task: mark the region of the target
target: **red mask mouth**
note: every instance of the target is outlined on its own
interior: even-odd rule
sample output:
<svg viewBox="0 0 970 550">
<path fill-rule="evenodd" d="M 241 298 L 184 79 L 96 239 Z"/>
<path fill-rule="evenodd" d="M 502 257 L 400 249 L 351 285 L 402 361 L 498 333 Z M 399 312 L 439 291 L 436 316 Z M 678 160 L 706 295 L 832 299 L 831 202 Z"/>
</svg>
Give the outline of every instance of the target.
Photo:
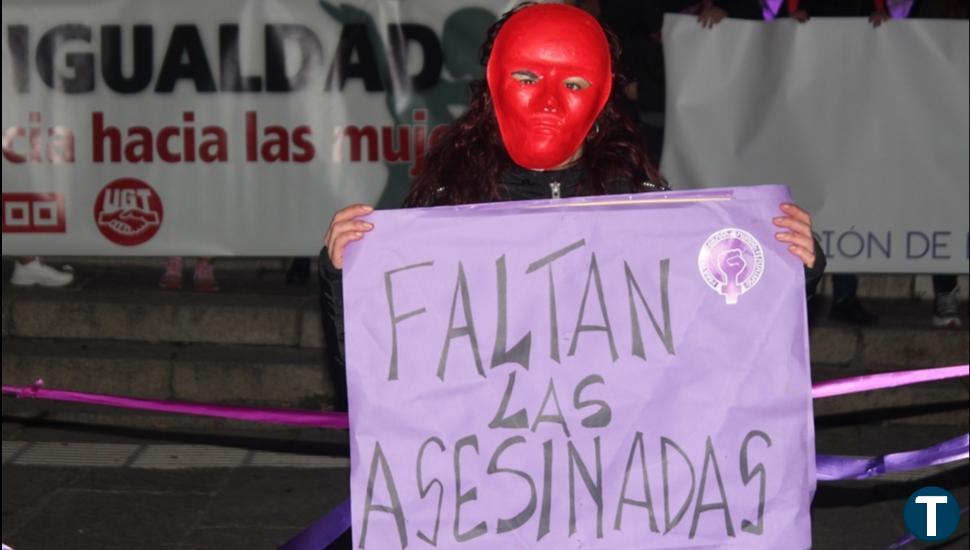
<svg viewBox="0 0 970 550">
<path fill-rule="evenodd" d="M 605 33 L 594 18 L 582 10 L 561 4 L 541 4 L 521 9 L 507 20 L 496 37 L 487 68 L 487 80 L 503 142 L 512 160 L 525 168 L 543 170 L 559 167 L 577 155 L 587 134 L 609 98 L 612 81 L 610 49 Z"/>
</svg>

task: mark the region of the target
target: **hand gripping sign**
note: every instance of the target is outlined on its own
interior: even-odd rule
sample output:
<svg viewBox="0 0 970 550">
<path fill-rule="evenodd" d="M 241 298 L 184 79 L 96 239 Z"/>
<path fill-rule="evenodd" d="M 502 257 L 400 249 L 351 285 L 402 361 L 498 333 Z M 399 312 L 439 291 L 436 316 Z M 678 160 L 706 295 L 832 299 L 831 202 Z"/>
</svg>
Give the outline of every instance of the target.
<svg viewBox="0 0 970 550">
<path fill-rule="evenodd" d="M 815 472 L 803 267 L 775 238 L 771 219 L 790 195 L 780 186 L 726 189 L 374 212 L 369 218 L 376 227 L 360 244 L 348 248 L 344 276 L 351 425 L 353 530 L 356 548 L 671 548 L 676 547 L 809 548 L 809 508 Z"/>
</svg>

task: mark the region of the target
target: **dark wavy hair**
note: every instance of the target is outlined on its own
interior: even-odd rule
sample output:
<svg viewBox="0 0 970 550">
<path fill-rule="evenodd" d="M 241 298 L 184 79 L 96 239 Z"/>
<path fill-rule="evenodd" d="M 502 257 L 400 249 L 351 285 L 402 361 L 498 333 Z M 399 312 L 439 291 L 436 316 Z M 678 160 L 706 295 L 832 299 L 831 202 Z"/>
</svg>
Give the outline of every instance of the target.
<svg viewBox="0 0 970 550">
<path fill-rule="evenodd" d="M 412 182 L 404 203 L 406 207 L 484 202 L 499 200 L 502 175 L 513 166 L 501 139 L 487 82 L 483 79 L 471 84 L 471 98 L 468 110 L 451 124 L 430 147 L 422 170 Z M 613 192 L 619 187 L 628 192 L 643 192 L 645 181 L 653 182 L 658 187 L 664 187 L 660 175 L 649 159 L 643 140 L 634 123 L 618 104 L 624 80 L 618 73 L 620 49 L 619 41 L 613 33 L 604 28 L 609 44 L 614 72 L 612 94 L 583 143 L 583 153 L 578 162 L 585 175 L 578 194 L 583 195 L 607 194 L 608 185 Z M 480 56 L 481 65 L 486 68 L 497 35 L 511 15 L 533 4 L 529 3 L 518 6 L 503 15 L 488 31 Z"/>
</svg>

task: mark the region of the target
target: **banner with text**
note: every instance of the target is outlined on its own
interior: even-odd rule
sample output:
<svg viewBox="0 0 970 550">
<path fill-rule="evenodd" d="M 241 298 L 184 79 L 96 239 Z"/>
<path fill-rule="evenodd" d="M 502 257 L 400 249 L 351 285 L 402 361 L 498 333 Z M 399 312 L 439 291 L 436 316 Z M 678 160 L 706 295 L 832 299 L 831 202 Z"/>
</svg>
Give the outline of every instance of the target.
<svg viewBox="0 0 970 550">
<path fill-rule="evenodd" d="M 970 147 L 970 44 L 967 20 L 898 20 L 874 29 L 865 18 L 817 18 L 804 25 L 787 18 L 768 23 L 726 19 L 713 29 L 702 29 L 692 17 L 666 16 L 663 32 L 667 77 L 666 134 L 661 168 L 675 188 L 771 183 L 789 185 L 796 201 L 814 215 L 816 233 L 829 259 L 830 272 L 874 272 L 968 273 L 970 250 L 970 182 L 967 151 Z"/>
<path fill-rule="evenodd" d="M 315 255 L 334 210 L 354 201 L 398 207 L 411 175 L 438 129 L 466 108 L 468 84 L 482 74 L 478 53 L 487 29 L 512 2 L 508 0 L 465 0 L 449 2 L 272 0 L 2 0 L 3 161 L 2 174 L 3 254 L 188 255 Z"/>
<path fill-rule="evenodd" d="M 687 547 L 810 548 L 809 504 L 816 480 L 803 266 L 774 236 L 772 218 L 789 195 L 781 186 L 714 190 L 374 212 L 368 218 L 376 227 L 363 240 L 348 247 L 344 275 L 351 442 L 351 486 L 354 548 L 683 548 Z"/>
</svg>

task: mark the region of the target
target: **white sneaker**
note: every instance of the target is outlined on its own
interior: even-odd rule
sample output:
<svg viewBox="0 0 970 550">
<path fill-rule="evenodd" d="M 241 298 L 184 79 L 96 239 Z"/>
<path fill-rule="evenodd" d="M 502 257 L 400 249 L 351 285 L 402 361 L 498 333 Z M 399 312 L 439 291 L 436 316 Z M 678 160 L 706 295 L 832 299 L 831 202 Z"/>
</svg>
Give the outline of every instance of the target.
<svg viewBox="0 0 970 550">
<path fill-rule="evenodd" d="M 934 303 L 934 315 L 932 321 L 934 326 L 939 327 L 960 327 L 962 324 L 959 314 L 959 305 L 957 293 L 957 289 L 955 288 L 950 292 L 936 293 Z"/>
<path fill-rule="evenodd" d="M 14 267 L 10 283 L 17 286 L 27 286 L 38 285 L 48 287 L 60 287 L 68 285 L 73 281 L 74 277 L 73 273 L 66 271 L 61 271 L 42 263 L 37 259 L 35 259 L 26 264 L 22 264 L 18 261 L 14 261 Z"/>
</svg>

